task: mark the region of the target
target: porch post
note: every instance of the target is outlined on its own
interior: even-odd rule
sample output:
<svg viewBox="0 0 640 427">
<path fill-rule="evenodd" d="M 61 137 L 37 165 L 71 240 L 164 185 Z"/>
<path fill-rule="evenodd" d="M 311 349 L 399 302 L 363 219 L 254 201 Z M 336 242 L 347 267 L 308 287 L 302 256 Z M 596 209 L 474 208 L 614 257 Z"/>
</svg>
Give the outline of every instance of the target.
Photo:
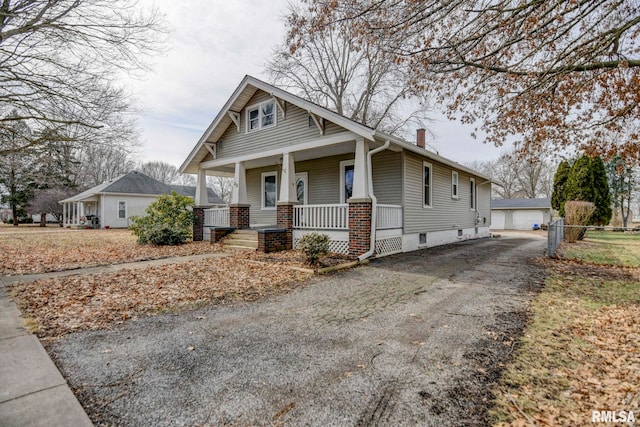
<svg viewBox="0 0 640 427">
<path fill-rule="evenodd" d="M 67 204 L 66 202 L 62 204 L 63 206 L 63 210 L 62 223 L 64 227 L 66 225 L 67 217 Z"/>
<path fill-rule="evenodd" d="M 195 196 L 195 206 L 199 207 L 204 206 L 208 204 L 208 197 L 206 183 L 206 171 L 203 169 L 199 169 L 197 176 L 197 182 Z"/>
<path fill-rule="evenodd" d="M 293 154 L 288 152 L 283 154 L 281 183 L 280 196 L 277 205 L 277 227 L 285 230 L 285 236 L 284 249 L 288 250 L 292 249 L 293 219 L 293 206 L 298 203 L 295 182 L 295 163 Z"/>
<path fill-rule="evenodd" d="M 362 138 L 356 139 L 356 146 L 354 166 L 354 170 L 352 194 L 352 199 L 364 199 L 369 198 L 367 180 L 367 164 L 368 142 Z"/>
<path fill-rule="evenodd" d="M 348 200 L 349 208 L 349 254 L 353 256 L 358 256 L 370 250 L 372 202 L 368 192 L 367 177 L 367 164 L 368 142 L 361 138 L 356 140 L 356 151 L 355 155 L 352 197 Z"/>
<path fill-rule="evenodd" d="M 246 183 L 246 174 L 244 162 L 237 162 L 235 166 L 234 183 L 231 202 L 229 205 L 230 227 L 241 229 L 246 229 L 250 227 L 249 205 L 247 200 Z"/>
</svg>

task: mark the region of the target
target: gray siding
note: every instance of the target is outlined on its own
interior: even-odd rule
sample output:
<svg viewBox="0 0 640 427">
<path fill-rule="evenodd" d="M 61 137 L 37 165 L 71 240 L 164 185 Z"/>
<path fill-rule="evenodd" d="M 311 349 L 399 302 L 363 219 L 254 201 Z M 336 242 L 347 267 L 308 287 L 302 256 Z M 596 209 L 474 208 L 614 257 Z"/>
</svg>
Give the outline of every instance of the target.
<svg viewBox="0 0 640 427">
<path fill-rule="evenodd" d="M 308 112 L 286 102 L 286 118 L 283 119 L 283 114 L 278 106 L 276 126 L 269 128 L 248 133 L 246 131 L 246 109 L 240 111 L 241 120 L 239 132 L 235 124 L 231 124 L 226 130 L 221 138 L 217 153 L 218 159 L 229 158 L 284 147 L 315 140 L 321 136 L 316 126 L 309 126 Z M 270 95 L 262 91 L 257 91 L 248 103 L 247 107 L 271 99 Z M 344 131 L 344 129 L 328 121 L 325 126 L 325 135 L 330 135 Z M 204 160 L 211 160 L 210 154 Z"/>
<path fill-rule="evenodd" d="M 308 176 L 308 204 L 340 204 L 340 161 L 354 159 L 354 154 L 345 154 L 295 163 L 296 173 L 306 172 Z M 379 203 L 400 205 L 402 200 L 402 153 L 386 151 L 373 156 L 373 169 L 374 191 Z M 279 164 L 273 166 L 247 170 L 246 173 L 248 202 L 251 204 L 250 213 L 251 224 L 264 224 L 275 225 L 277 220 L 275 210 L 261 210 L 262 173 L 267 172 L 278 171 L 278 194 L 280 189 L 281 179 L 281 169 Z"/>
<path fill-rule="evenodd" d="M 451 196 L 451 176 L 452 168 L 405 151 L 404 160 L 404 228 L 405 234 L 475 227 L 476 212 L 470 209 L 470 175 L 458 170 L 459 198 L 454 200 Z M 477 225 L 482 226 L 482 217 L 487 217 L 487 225 L 489 220 L 490 191 L 487 184 L 478 187 L 484 180 L 476 177 L 476 185 L 478 197 L 477 204 L 480 214 L 481 222 Z M 427 160 L 432 166 L 432 208 L 423 208 L 423 189 L 422 176 L 423 160 Z"/>
</svg>

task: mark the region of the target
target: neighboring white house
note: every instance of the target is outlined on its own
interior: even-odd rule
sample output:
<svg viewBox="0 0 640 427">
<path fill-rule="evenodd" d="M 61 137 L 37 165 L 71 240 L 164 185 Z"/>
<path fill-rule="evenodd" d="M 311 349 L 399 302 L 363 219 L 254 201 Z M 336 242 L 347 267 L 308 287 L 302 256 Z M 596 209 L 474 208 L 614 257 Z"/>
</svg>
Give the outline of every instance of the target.
<svg viewBox="0 0 640 427">
<path fill-rule="evenodd" d="M 173 191 L 193 198 L 196 187 L 172 186 L 164 184 L 138 171 L 132 171 L 59 202 L 63 205 L 63 223 L 66 227 L 125 228 L 130 225 L 130 217 L 135 215 L 139 216 L 144 215 L 146 209 L 159 195 L 169 194 Z M 207 188 L 207 203 L 212 206 L 218 206 L 225 205 L 212 190 Z"/>
<path fill-rule="evenodd" d="M 213 228 L 212 239 L 216 239 L 235 229 L 257 228 L 257 233 L 236 233 L 238 240 L 258 239 L 258 249 L 268 251 L 294 247 L 303 235 L 315 231 L 329 234 L 331 249 L 363 259 L 373 254 L 384 255 L 489 235 L 491 178 L 425 149 L 425 129 L 418 130 L 417 143 L 409 142 L 354 121 L 253 77 L 246 76 L 217 115 L 180 168 L 180 172 L 198 174 L 198 187 L 205 185 L 207 175 L 235 177 L 231 205 L 221 209 L 204 209 L 204 226 Z M 201 238 L 204 230 L 194 229 L 194 239 Z M 196 206 L 207 203 L 196 196 Z"/>
<path fill-rule="evenodd" d="M 532 230 L 537 225 L 548 224 L 551 220 L 553 212 L 549 198 L 537 198 L 535 199 L 495 199 L 491 201 L 491 228 L 497 230 L 507 229 L 524 230 Z"/>
</svg>

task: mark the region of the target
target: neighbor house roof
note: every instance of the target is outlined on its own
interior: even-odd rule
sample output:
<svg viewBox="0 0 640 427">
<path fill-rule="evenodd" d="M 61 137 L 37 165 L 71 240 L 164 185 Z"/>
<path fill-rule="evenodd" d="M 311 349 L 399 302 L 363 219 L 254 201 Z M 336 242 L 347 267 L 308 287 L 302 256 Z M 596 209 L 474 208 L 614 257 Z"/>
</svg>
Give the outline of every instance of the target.
<svg viewBox="0 0 640 427">
<path fill-rule="evenodd" d="M 226 130 L 233 122 L 232 116 L 239 113 L 246 105 L 257 91 L 261 90 L 280 100 L 285 101 L 335 124 L 361 137 L 370 141 L 380 140 L 384 141 L 388 140 L 397 145 L 423 156 L 493 182 L 498 182 L 480 173 L 430 151 L 419 147 L 414 144 L 372 128 L 277 87 L 250 76 L 246 75 L 225 104 L 208 127 L 198 142 L 179 169 L 183 173 L 197 173 L 198 165 L 207 155 L 210 151 L 204 144 L 217 142 L 222 136 Z"/>
<path fill-rule="evenodd" d="M 132 171 L 105 182 L 60 202 L 76 202 L 94 198 L 99 195 L 104 194 L 123 194 L 140 195 L 157 196 L 163 194 L 169 194 L 173 191 L 186 196 L 194 197 L 195 193 L 195 187 L 179 186 L 173 186 L 165 184 L 137 171 Z M 225 204 L 210 188 L 208 192 L 209 203 L 214 204 Z"/>
<path fill-rule="evenodd" d="M 178 193 L 182 195 L 191 197 L 195 199 L 196 188 L 195 186 L 191 186 L 171 185 L 172 188 Z M 207 187 L 208 204 L 215 204 L 222 205 L 226 203 L 215 193 L 213 189 Z"/>
<path fill-rule="evenodd" d="M 551 204 L 549 198 L 533 198 L 529 199 L 521 198 L 516 198 L 512 199 L 491 199 L 491 209 L 551 209 Z"/>
</svg>

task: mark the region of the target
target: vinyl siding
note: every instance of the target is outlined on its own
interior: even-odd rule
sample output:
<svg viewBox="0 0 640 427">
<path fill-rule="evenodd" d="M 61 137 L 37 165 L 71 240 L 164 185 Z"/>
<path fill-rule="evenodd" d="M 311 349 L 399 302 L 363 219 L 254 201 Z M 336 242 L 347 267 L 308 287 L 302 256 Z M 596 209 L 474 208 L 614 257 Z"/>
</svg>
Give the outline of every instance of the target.
<svg viewBox="0 0 640 427">
<path fill-rule="evenodd" d="M 470 209 L 470 175 L 458 169 L 459 198 L 454 200 L 451 196 L 451 176 L 452 168 L 430 160 L 426 160 L 432 164 L 432 208 L 423 208 L 422 170 L 424 158 L 405 151 L 404 160 L 404 234 L 476 227 L 476 213 Z M 477 205 L 481 220 L 479 226 L 484 225 L 481 218 L 486 217 L 488 226 L 489 216 L 490 193 L 488 184 L 479 186 L 484 180 L 476 177 L 477 199 Z"/>
<path fill-rule="evenodd" d="M 246 107 L 239 112 L 241 117 L 240 132 L 233 122 L 226 130 L 220 139 L 217 154 L 217 159 L 231 158 L 236 156 L 262 152 L 266 150 L 290 146 L 314 140 L 321 136 L 315 125 L 309 126 L 309 117 L 306 111 L 286 102 L 286 118 L 283 118 L 283 114 L 278 106 L 276 126 L 248 133 L 246 131 Z M 262 91 L 257 91 L 246 105 L 248 107 L 273 98 L 268 94 Z M 331 135 L 345 130 L 330 122 L 325 122 L 325 135 Z M 208 155 L 203 161 L 210 160 L 212 156 Z"/>
<path fill-rule="evenodd" d="M 345 154 L 295 163 L 296 173 L 306 172 L 308 176 L 308 204 L 340 204 L 340 161 L 354 159 L 354 154 Z M 386 151 L 373 156 L 373 169 L 374 191 L 379 203 L 384 204 L 401 204 L 402 198 L 401 177 L 402 153 Z M 281 169 L 279 164 L 273 166 L 247 170 L 246 175 L 248 201 L 251 205 L 250 212 L 250 224 L 263 224 L 276 225 L 276 210 L 261 210 L 262 173 L 277 171 L 278 175 L 278 195 L 280 190 L 281 180 Z"/>
<path fill-rule="evenodd" d="M 130 216 L 144 216 L 146 208 L 153 202 L 157 200 L 157 196 L 134 196 L 104 195 L 102 198 L 103 205 L 102 210 L 104 216 L 100 220 L 100 225 L 103 229 L 106 225 L 112 228 L 127 228 L 131 223 Z M 118 201 L 126 201 L 126 214 L 127 218 L 123 219 L 118 219 Z"/>
</svg>

